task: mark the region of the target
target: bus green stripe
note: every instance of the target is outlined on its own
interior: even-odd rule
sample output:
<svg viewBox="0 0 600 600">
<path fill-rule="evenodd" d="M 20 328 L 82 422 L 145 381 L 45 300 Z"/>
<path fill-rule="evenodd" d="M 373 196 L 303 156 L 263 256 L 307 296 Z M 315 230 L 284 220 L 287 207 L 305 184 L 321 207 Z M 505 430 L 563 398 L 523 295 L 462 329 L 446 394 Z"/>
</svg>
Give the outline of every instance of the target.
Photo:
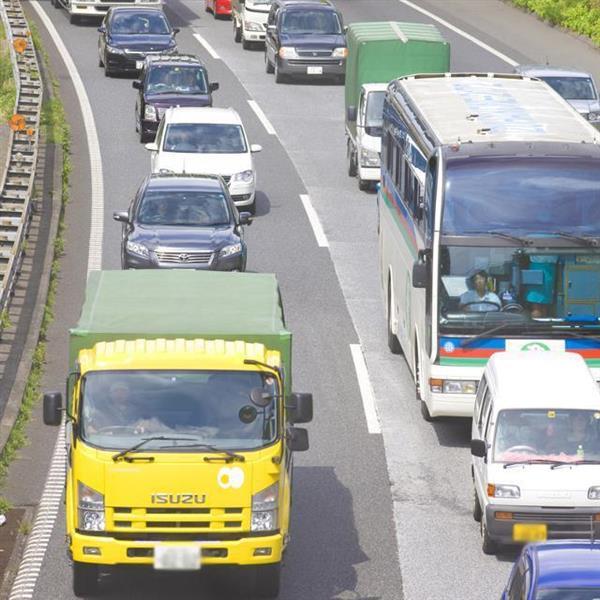
<svg viewBox="0 0 600 600">
<path fill-rule="evenodd" d="M 457 366 L 462 367 L 485 366 L 489 359 L 487 358 L 454 358 L 440 357 L 440 362 L 438 363 L 442 366 Z M 589 368 L 600 368 L 600 359 L 589 359 L 585 361 Z"/>
<path fill-rule="evenodd" d="M 417 256 L 417 250 L 414 245 L 414 242 L 411 238 L 409 233 L 406 229 L 406 225 L 401 221 L 387 193 L 382 188 L 381 192 L 388 209 L 396 225 L 400 231 L 402 236 L 410 251 L 414 258 L 418 257 Z"/>
</svg>

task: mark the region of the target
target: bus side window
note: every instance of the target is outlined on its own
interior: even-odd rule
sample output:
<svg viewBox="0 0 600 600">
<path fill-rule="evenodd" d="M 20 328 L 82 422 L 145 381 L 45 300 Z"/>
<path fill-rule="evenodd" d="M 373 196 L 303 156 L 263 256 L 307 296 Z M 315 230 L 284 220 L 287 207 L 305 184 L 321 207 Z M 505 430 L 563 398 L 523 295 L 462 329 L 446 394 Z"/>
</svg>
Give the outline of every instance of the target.
<svg viewBox="0 0 600 600">
<path fill-rule="evenodd" d="M 400 194 L 401 198 L 403 196 L 402 185 L 402 152 L 400 146 L 396 143 L 394 143 L 394 183 L 396 188 Z"/>
<path fill-rule="evenodd" d="M 408 163 L 407 156 L 403 154 L 404 172 L 403 199 L 410 212 L 414 217 L 415 213 L 415 204 L 414 193 L 415 189 L 414 184 L 415 177 Z"/>
<path fill-rule="evenodd" d="M 426 172 L 423 215 L 425 234 L 425 238 L 427 241 L 431 241 L 433 237 L 434 222 L 436 187 L 437 161 L 435 157 L 432 157 L 429 161 Z"/>
</svg>

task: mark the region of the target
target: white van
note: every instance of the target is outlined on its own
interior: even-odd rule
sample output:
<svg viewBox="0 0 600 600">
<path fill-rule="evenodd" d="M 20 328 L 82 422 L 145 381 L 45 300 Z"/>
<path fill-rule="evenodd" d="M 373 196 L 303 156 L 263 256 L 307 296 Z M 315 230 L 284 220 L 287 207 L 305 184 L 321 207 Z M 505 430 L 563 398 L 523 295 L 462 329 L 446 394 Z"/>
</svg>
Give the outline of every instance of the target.
<svg viewBox="0 0 600 600">
<path fill-rule="evenodd" d="M 540 541 L 550 538 L 588 538 L 595 524 L 600 525 L 600 390 L 583 358 L 578 353 L 528 352 L 494 354 L 488 362 L 476 396 L 473 419 L 471 448 L 474 489 L 474 518 L 481 523 L 483 553 L 496 553 L 498 545 Z"/>
<path fill-rule="evenodd" d="M 249 49 L 254 45 L 264 44 L 265 40 L 267 21 L 271 5 L 271 0 L 232 0 L 231 5 L 231 10 L 235 42 L 242 42 L 243 49 Z"/>
</svg>

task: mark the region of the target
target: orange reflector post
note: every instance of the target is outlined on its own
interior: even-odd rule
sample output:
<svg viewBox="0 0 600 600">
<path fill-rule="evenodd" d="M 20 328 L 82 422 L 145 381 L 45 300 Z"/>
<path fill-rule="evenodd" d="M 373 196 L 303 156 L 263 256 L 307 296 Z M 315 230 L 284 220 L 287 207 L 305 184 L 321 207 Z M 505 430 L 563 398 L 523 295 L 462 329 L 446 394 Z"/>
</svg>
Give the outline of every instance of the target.
<svg viewBox="0 0 600 600">
<path fill-rule="evenodd" d="M 493 484 L 488 484 L 487 487 L 487 495 L 490 497 L 494 497 L 495 495 L 495 485 Z"/>
<path fill-rule="evenodd" d="M 498 520 L 512 520 L 513 516 L 513 513 L 509 512 L 496 512 L 494 517 Z"/>
</svg>

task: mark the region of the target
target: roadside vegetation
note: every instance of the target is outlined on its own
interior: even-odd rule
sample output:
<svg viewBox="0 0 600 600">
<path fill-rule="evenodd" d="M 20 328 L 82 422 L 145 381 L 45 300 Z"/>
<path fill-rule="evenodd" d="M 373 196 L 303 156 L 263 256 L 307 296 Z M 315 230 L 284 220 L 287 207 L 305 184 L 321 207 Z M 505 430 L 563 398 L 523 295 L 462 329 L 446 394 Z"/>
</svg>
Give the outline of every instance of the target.
<svg viewBox="0 0 600 600">
<path fill-rule="evenodd" d="M 600 46 L 600 0 L 512 0 L 513 4 L 535 13 L 540 17 L 553 25 L 561 26 L 569 29 L 576 33 L 589 37 L 596 45 Z"/>
<path fill-rule="evenodd" d="M 3 25 L 0 22 L 0 120 L 4 122 L 13 114 L 16 98 L 16 89 L 13 78 L 12 66 L 10 53 Z"/>
</svg>

